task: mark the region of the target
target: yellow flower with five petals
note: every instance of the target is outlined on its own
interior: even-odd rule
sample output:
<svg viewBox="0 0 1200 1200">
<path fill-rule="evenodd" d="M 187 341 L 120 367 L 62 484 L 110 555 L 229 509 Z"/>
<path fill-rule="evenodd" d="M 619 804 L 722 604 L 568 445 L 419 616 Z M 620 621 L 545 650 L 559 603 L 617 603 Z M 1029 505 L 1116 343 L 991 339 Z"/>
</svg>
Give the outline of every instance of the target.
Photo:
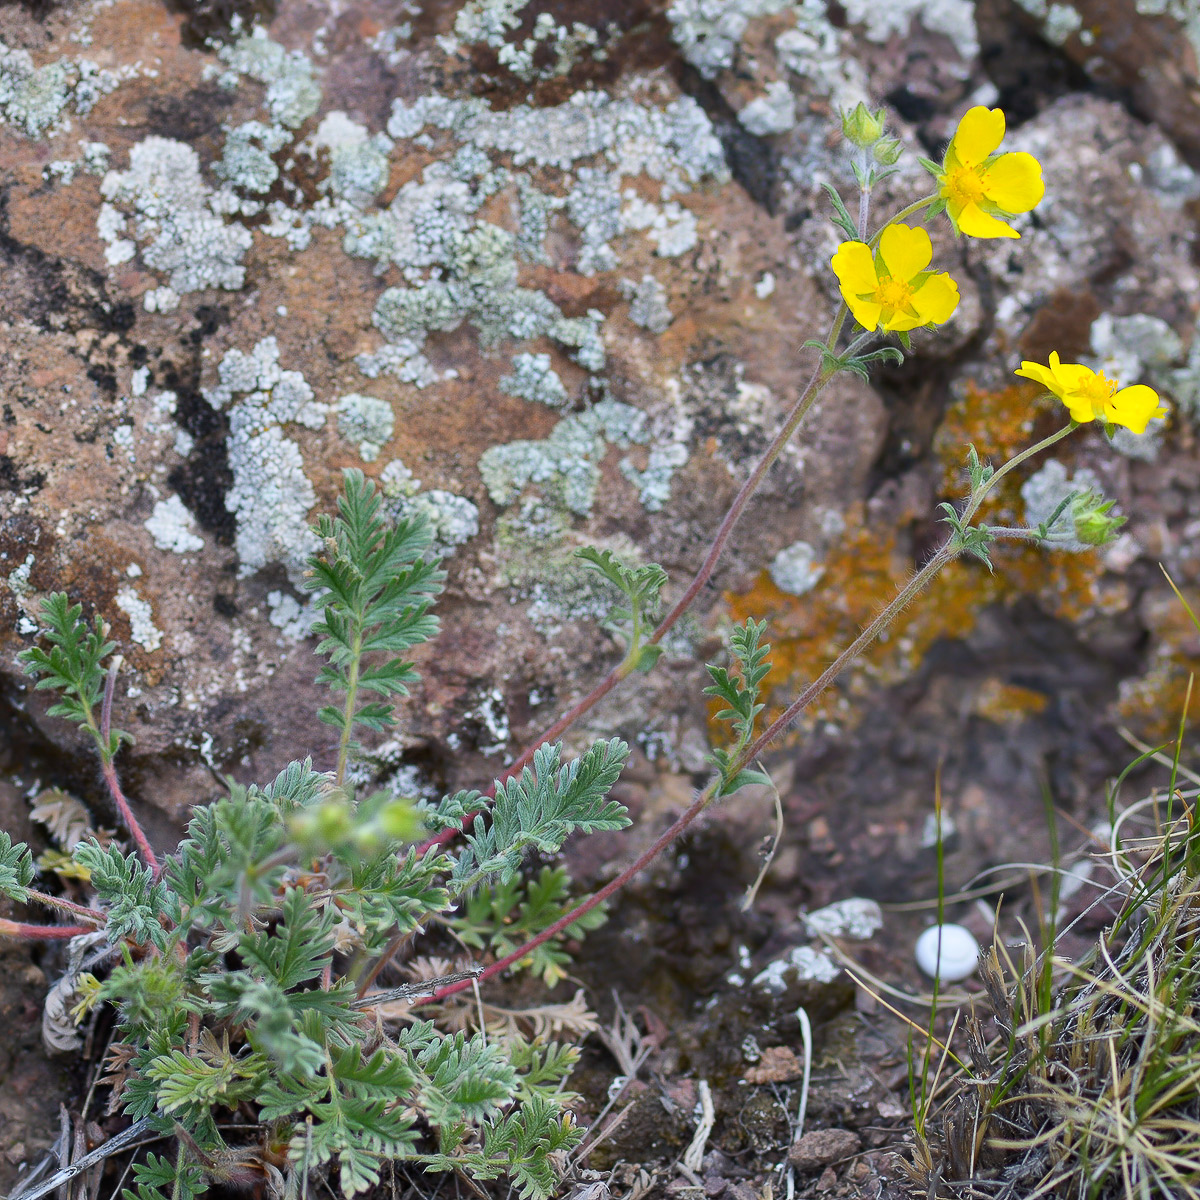
<svg viewBox="0 0 1200 1200">
<path fill-rule="evenodd" d="M 959 303 L 958 287 L 949 275 L 928 270 L 932 257 L 932 246 L 926 230 L 897 223 L 883 229 L 877 250 L 860 240 L 843 243 L 832 258 L 831 266 L 839 281 L 841 293 L 851 313 L 864 329 L 902 332 L 947 321 Z"/>
<path fill-rule="evenodd" d="M 1120 387 L 1119 383 L 1081 364 L 1062 363 L 1057 352 L 1051 352 L 1048 366 L 1025 360 L 1015 374 L 1038 382 L 1063 402 L 1074 421 L 1078 423 L 1100 420 L 1106 423 L 1126 427 L 1136 434 L 1143 434 L 1150 419 L 1164 415 L 1166 411 L 1154 389 L 1144 385 Z"/>
<path fill-rule="evenodd" d="M 1044 196 L 1044 188 L 1040 164 L 1032 155 L 1024 152 L 996 153 L 1004 137 L 1006 125 L 1003 110 L 975 106 L 964 115 L 946 151 L 940 171 L 930 162 L 938 183 L 938 197 L 957 232 L 981 239 L 1017 238 L 1021 235 L 1003 219 L 1032 210 Z"/>
</svg>

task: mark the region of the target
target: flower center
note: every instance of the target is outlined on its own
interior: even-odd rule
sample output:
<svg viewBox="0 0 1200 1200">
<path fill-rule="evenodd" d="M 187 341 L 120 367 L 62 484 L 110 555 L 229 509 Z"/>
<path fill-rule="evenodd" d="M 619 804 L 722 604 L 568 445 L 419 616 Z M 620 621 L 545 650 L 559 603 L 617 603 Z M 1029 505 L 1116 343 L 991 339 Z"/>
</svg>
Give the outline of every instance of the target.
<svg viewBox="0 0 1200 1200">
<path fill-rule="evenodd" d="M 941 194 L 944 198 L 963 206 L 977 203 L 985 196 L 982 178 L 982 171 L 978 168 L 958 167 L 942 178 Z"/>
<path fill-rule="evenodd" d="M 879 278 L 878 285 L 871 299 L 885 309 L 896 310 L 907 308 L 910 304 L 913 294 L 913 290 L 909 283 L 889 275 L 884 275 Z"/>
<path fill-rule="evenodd" d="M 1110 380 L 1101 373 L 1097 373 L 1093 377 L 1078 388 L 1078 393 L 1090 403 L 1097 417 L 1104 418 L 1106 402 L 1117 392 L 1120 384 L 1116 381 Z"/>
</svg>

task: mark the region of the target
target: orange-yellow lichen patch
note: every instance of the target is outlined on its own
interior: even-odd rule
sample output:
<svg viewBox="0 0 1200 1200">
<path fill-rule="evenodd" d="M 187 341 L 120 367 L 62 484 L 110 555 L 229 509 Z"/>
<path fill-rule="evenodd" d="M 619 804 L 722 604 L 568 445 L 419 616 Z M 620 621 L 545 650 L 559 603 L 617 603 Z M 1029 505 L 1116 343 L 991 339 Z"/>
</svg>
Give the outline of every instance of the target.
<svg viewBox="0 0 1200 1200">
<path fill-rule="evenodd" d="M 1005 543 L 994 548 L 994 574 L 977 561 L 954 562 L 898 617 L 884 639 L 872 645 L 839 683 L 812 706 L 807 724 L 822 719 L 855 720 L 853 698 L 898 681 L 914 670 L 935 640 L 966 637 L 974 627 L 980 612 L 989 605 L 1012 602 L 1021 596 L 1034 595 L 1044 610 L 1070 621 L 1097 607 L 1099 565 L 1094 551 L 1077 554 L 1049 553 L 1035 547 Z M 767 618 L 773 668 L 770 679 L 774 689 L 766 717 L 778 712 L 846 646 L 903 585 L 914 568 L 893 532 L 865 527 L 860 512 L 851 514 L 846 534 L 826 557 L 822 579 L 812 591 L 798 598 L 779 591 L 765 571 L 749 592 L 728 596 L 730 619 Z"/>
<path fill-rule="evenodd" d="M 979 687 L 972 709 L 979 716 L 998 724 L 1016 724 L 1027 717 L 1041 714 L 1046 708 L 1050 699 L 1045 693 L 1021 686 L 1008 683 L 998 677 L 988 677 Z"/>
<path fill-rule="evenodd" d="M 1141 677 L 1122 681 L 1115 710 L 1118 721 L 1145 742 L 1170 747 L 1178 736 L 1180 720 L 1187 699 L 1190 677 L 1195 676 L 1189 710 L 1188 729 L 1194 729 L 1200 709 L 1200 658 L 1177 655 L 1168 651 L 1163 653 Z"/>
<path fill-rule="evenodd" d="M 961 496 L 966 485 L 964 467 L 967 445 L 973 443 L 981 459 L 998 467 L 1042 436 L 1053 432 L 1054 405 L 1042 395 L 1044 390 L 1031 383 L 1016 383 L 996 391 L 985 391 L 968 382 L 962 396 L 949 406 L 933 439 L 933 449 L 943 468 L 940 486 L 942 497 L 947 499 Z M 1014 495 L 1014 489 L 1002 482 L 998 490 Z"/>
</svg>

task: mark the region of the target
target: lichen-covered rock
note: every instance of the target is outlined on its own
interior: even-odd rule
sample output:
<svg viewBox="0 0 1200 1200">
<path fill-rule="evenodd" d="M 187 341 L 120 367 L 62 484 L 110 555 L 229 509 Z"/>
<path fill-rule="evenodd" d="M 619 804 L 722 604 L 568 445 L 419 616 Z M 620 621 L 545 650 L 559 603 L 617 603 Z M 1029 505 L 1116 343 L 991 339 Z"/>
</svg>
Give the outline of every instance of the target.
<svg viewBox="0 0 1200 1200">
<path fill-rule="evenodd" d="M 1149 730 L 1190 661 L 1182 633 L 1157 608 L 1164 586 L 1137 564 L 1162 558 L 1182 585 L 1200 579 L 1200 504 L 1191 455 L 1200 405 L 1195 155 L 1180 81 L 1146 79 L 1132 109 L 1072 90 L 1070 57 L 1093 22 L 1054 5 L 1006 35 L 1033 39 L 1061 68 L 1057 89 L 1013 82 L 1030 44 L 994 50 L 997 1 L 914 0 L 882 7 L 822 0 L 674 0 L 647 19 L 648 35 L 585 19 L 568 22 L 521 0 L 464 0 L 397 22 L 393 5 L 366 0 L 351 23 L 313 0 L 288 4 L 263 26 L 229 29 L 206 49 L 156 0 L 53 9 L 42 23 L 7 9 L 0 25 L 0 670 L 14 702 L 47 737 L 76 749 L 73 732 L 46 716 L 14 665 L 37 633 L 40 597 L 56 586 L 108 620 L 125 657 L 115 720 L 138 738 L 123 755 L 139 801 L 175 818 L 208 792 L 211 768 L 267 776 L 293 754 L 329 759 L 328 731 L 314 717 L 311 608 L 301 588 L 311 524 L 331 504 L 342 469 L 360 465 L 383 486 L 389 512 L 429 516 L 450 589 L 441 605 L 444 640 L 405 712 L 403 731 L 362 770 L 387 775 L 419 758 L 428 787 L 480 782 L 614 663 L 621 650 L 604 627 L 611 599 L 572 556 L 585 543 L 609 546 L 633 560 L 661 561 L 677 593 L 700 561 L 713 528 L 812 370 L 805 340 L 821 334 L 839 301 L 827 264 L 840 236 L 826 220 L 826 182 L 854 194 L 849 158 L 836 136 L 834 109 L 882 95 L 908 153 L 874 199 L 876 213 L 929 192 L 915 155 L 935 152 L 971 103 L 1005 103 L 1011 147 L 1041 158 L 1048 193 L 1017 242 L 957 243 L 935 226 L 936 263 L 957 277 L 963 298 L 953 323 L 916 339 L 914 360 L 870 383 L 843 377 L 817 402 L 803 435 L 772 468 L 712 584 L 669 640 L 662 668 L 595 710 L 572 737 L 621 731 L 665 770 L 703 773 L 706 715 L 698 665 L 723 615 L 771 617 L 778 699 L 827 661 L 907 576 L 937 537 L 935 503 L 956 494 L 964 444 L 1008 455 L 1049 425 L 1010 371 L 1053 350 L 1155 383 L 1173 414 L 1149 438 L 1113 450 L 1088 430 L 998 499 L 1005 520 L 1038 519 L 1065 489 L 1096 480 L 1117 500 L 1130 525 L 1104 555 L 1068 546 L 998 553 L 996 573 L 958 567 L 873 651 L 804 728 L 813 761 L 854 763 L 869 752 L 846 738 L 883 688 L 940 671 L 938 651 L 949 639 L 971 647 L 1003 676 L 1005 645 L 988 613 L 1023 613 L 1022 603 L 1066 628 L 1104 659 L 1104 681 L 1071 718 L 1079 739 L 1118 704 L 1123 719 Z M 945 705 L 927 719 L 951 728 L 996 710 L 986 698 Z M 975 777 L 965 752 L 943 779 L 965 790 Z M 925 787 L 871 749 L 871 768 Z M 1187 13 L 1148 14 L 1146 28 L 1175 28 Z M 1127 648 L 1151 638 L 1146 665 Z"/>
</svg>

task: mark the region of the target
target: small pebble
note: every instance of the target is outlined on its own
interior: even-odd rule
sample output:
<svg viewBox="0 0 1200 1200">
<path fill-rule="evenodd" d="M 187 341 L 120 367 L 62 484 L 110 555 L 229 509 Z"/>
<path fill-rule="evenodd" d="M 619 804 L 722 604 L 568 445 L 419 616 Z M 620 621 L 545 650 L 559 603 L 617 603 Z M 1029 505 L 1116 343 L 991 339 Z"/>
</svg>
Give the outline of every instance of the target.
<svg viewBox="0 0 1200 1200">
<path fill-rule="evenodd" d="M 945 982 L 961 981 L 974 973 L 978 965 L 980 954 L 979 944 L 969 930 L 958 924 L 946 924 L 941 926 L 932 926 L 924 931 L 916 941 L 915 956 L 919 967 L 930 978 L 939 977 Z M 939 958 L 939 932 L 940 936 L 940 963 Z"/>
</svg>

